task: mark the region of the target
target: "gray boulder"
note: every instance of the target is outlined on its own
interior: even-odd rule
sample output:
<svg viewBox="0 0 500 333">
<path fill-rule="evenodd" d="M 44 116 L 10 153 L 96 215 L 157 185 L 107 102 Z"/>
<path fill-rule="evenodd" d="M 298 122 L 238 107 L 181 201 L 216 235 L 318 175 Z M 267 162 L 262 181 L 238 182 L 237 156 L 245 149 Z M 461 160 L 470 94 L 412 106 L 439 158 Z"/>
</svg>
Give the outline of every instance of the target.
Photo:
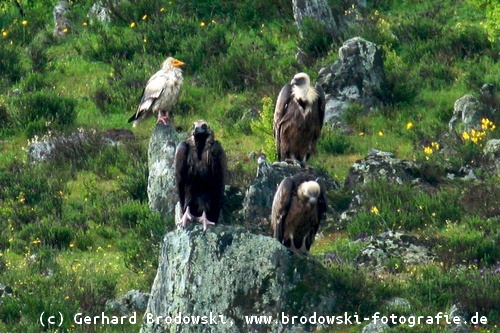
<svg viewBox="0 0 500 333">
<path fill-rule="evenodd" d="M 219 225 L 203 232 L 201 226 L 190 227 L 186 230 L 176 230 L 166 234 L 161 247 L 159 265 L 141 330 L 142 333 L 177 332 L 222 332 L 226 333 L 247 332 L 311 332 L 315 325 L 303 324 L 286 325 L 281 323 L 282 312 L 287 316 L 324 315 L 335 313 L 335 301 L 334 284 L 329 271 L 312 257 L 302 257 L 291 255 L 286 248 L 272 238 L 253 234 L 240 227 L 224 226 Z M 262 316 L 274 316 L 270 324 L 247 323 L 244 318 L 251 315 Z M 208 325 L 190 324 L 191 316 L 207 316 Z M 185 321 L 182 325 L 175 325 L 175 319 Z M 210 321 L 210 315 L 217 325 Z"/>
<path fill-rule="evenodd" d="M 396 158 L 393 153 L 372 149 L 364 159 L 358 160 L 354 163 L 350 170 L 348 175 L 345 180 L 345 188 L 352 191 L 358 186 L 366 184 L 368 181 L 379 178 L 383 178 L 399 184 L 408 183 L 415 183 L 419 181 L 418 175 L 420 166 L 413 162 Z"/>
<path fill-rule="evenodd" d="M 114 300 L 108 300 L 106 303 L 106 310 L 111 311 L 127 316 L 137 311 L 144 312 L 146 309 L 149 297 L 149 293 L 145 293 L 138 290 L 130 290 L 120 297 Z"/>
<path fill-rule="evenodd" d="M 240 213 L 241 218 L 244 227 L 253 232 L 266 235 L 272 235 L 270 219 L 273 199 L 278 186 L 285 177 L 289 177 L 302 172 L 307 172 L 311 174 L 315 177 L 321 177 L 323 180 L 328 191 L 334 190 L 340 187 L 336 181 L 326 174 L 314 169 L 305 169 L 298 165 L 284 162 L 276 162 L 272 164 L 268 163 L 262 155 L 258 160 L 257 174 L 255 179 L 251 181 L 245 195 L 243 202 L 243 207 Z"/>
<path fill-rule="evenodd" d="M 342 30 L 345 25 L 343 21 L 343 16 L 333 12 L 332 9 L 327 0 L 292 0 L 294 18 L 299 30 L 300 37 L 304 39 L 303 26 L 303 21 L 307 18 L 323 24 L 326 33 L 330 35 L 335 39 L 340 39 Z"/>
<path fill-rule="evenodd" d="M 471 331 L 467 325 L 467 321 L 466 319 L 468 316 L 466 312 L 462 309 L 461 308 L 459 304 L 453 304 L 449 310 L 448 312 L 450 320 L 452 321 L 451 323 L 446 325 L 446 327 L 450 332 L 457 333 L 464 333 L 471 332 Z M 457 323 L 456 323 L 452 320 L 456 317 L 457 317 L 461 320 Z"/>
<path fill-rule="evenodd" d="M 380 271 L 388 270 L 387 265 L 390 259 L 396 258 L 401 260 L 404 264 L 413 265 L 429 263 L 433 261 L 435 257 L 425 244 L 416 237 L 407 233 L 396 231 L 388 231 L 371 238 L 368 244 L 360 253 L 356 258 L 357 265 L 371 268 Z"/>
<path fill-rule="evenodd" d="M 132 131 L 124 129 L 112 129 L 104 131 L 98 131 L 94 129 L 86 129 L 80 128 L 77 131 L 67 135 L 59 136 L 53 136 L 50 132 L 41 138 L 36 136 L 30 140 L 27 150 L 28 162 L 33 163 L 58 160 L 59 161 L 73 161 L 77 158 L 85 155 L 89 152 L 96 152 L 101 150 L 107 145 L 117 145 L 121 143 L 135 138 Z"/>
<path fill-rule="evenodd" d="M 480 127 L 480 122 L 485 113 L 484 107 L 477 97 L 472 96 L 474 95 L 467 94 L 458 99 L 454 104 L 454 108 L 453 115 L 449 123 L 449 129 L 450 133 L 459 132 L 471 129 Z"/>
<path fill-rule="evenodd" d="M 53 10 L 54 27 L 53 34 L 54 37 L 58 37 L 60 38 L 65 36 L 68 32 L 70 28 L 70 23 L 66 16 L 70 8 L 68 1 L 64 0 L 60 0 L 56 5 Z"/>
<path fill-rule="evenodd" d="M 360 37 L 355 37 L 344 42 L 343 46 L 339 50 L 339 59 L 330 67 L 322 68 L 319 72 L 318 81 L 322 86 L 325 92 L 326 99 L 325 122 L 330 125 L 336 127 L 342 126 L 342 117 L 348 108 L 352 103 L 362 106 L 363 110 L 367 111 L 382 104 L 385 98 L 385 93 L 387 86 L 382 52 L 377 45 Z"/>
<path fill-rule="evenodd" d="M 175 179 L 175 169 L 174 164 L 176 147 L 180 141 L 174 127 L 171 123 L 164 124 L 158 123 L 155 127 L 149 142 L 148 153 L 148 165 L 149 171 L 147 192 L 149 201 L 149 207 L 151 211 L 159 212 L 162 217 L 173 216 L 178 197 Z"/>
<path fill-rule="evenodd" d="M 380 321 L 374 322 L 372 321 L 364 327 L 363 326 L 362 333 L 382 333 L 390 329 L 390 328 L 387 323 L 383 323 Z"/>
<path fill-rule="evenodd" d="M 500 174 L 500 139 L 491 139 L 486 142 L 486 143 L 484 147 L 483 152 L 487 159 L 493 166 L 494 171 L 498 174 Z"/>
<path fill-rule="evenodd" d="M 92 6 L 89 11 L 88 10 L 87 16 L 90 20 L 91 24 L 95 20 L 99 22 L 111 22 L 110 11 L 107 7 L 105 7 L 101 2 L 97 2 L 92 5 Z"/>
</svg>

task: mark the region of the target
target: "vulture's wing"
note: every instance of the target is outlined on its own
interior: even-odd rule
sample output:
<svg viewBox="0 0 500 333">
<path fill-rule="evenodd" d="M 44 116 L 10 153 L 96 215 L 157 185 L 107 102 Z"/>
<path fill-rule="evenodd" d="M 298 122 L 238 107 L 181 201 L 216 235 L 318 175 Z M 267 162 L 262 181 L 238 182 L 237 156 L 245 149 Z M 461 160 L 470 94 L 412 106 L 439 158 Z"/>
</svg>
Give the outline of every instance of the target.
<svg viewBox="0 0 500 333">
<path fill-rule="evenodd" d="M 319 119 L 319 132 L 317 136 L 317 138 L 319 138 L 324 121 L 325 114 L 325 110 L 326 102 L 324 90 L 320 84 L 316 84 L 315 89 L 318 95 L 317 103 Z"/>
<path fill-rule="evenodd" d="M 274 232 L 273 237 L 277 239 L 282 243 L 284 238 L 285 230 L 285 223 L 289 209 L 292 198 L 292 194 L 295 186 L 293 180 L 287 176 L 280 184 L 275 194 L 272 206 L 271 221 Z"/>
<path fill-rule="evenodd" d="M 185 210 L 186 190 L 186 186 L 187 176 L 188 170 L 187 159 L 189 152 L 189 145 L 185 142 L 180 142 L 176 148 L 175 159 L 175 178 L 178 192 L 179 200 L 181 207 L 183 214 Z"/>
<path fill-rule="evenodd" d="M 138 119 L 142 117 L 143 114 L 149 111 L 154 102 L 158 99 L 165 89 L 168 83 L 168 76 L 162 69 L 153 75 L 148 81 L 143 91 L 140 103 L 135 114 L 130 118 L 128 122 L 131 122 Z"/>
<path fill-rule="evenodd" d="M 278 97 L 275 108 L 274 115 L 273 128 L 276 147 L 278 155 L 278 160 L 282 160 L 279 155 L 280 153 L 281 136 L 280 138 L 281 127 L 282 121 L 286 112 L 288 105 L 290 101 L 292 89 L 290 84 L 286 84 L 281 90 Z"/>
<path fill-rule="evenodd" d="M 318 209 L 318 213 L 319 221 L 323 220 L 327 209 L 326 196 L 326 188 L 324 182 L 322 178 L 317 178 L 315 181 L 320 185 L 320 189 L 321 191 L 320 196 L 319 196 L 317 205 Z M 319 226 L 319 222 L 317 226 L 315 226 L 314 233 L 316 234 L 318 230 Z"/>
<path fill-rule="evenodd" d="M 211 186 L 210 187 L 211 196 L 210 201 L 210 212 L 209 216 L 214 216 L 218 218 L 222 207 L 227 171 L 227 160 L 225 152 L 222 146 L 218 141 L 214 141 L 211 148 L 212 166 L 212 179 L 207 179 L 207 182 L 210 182 Z"/>
</svg>

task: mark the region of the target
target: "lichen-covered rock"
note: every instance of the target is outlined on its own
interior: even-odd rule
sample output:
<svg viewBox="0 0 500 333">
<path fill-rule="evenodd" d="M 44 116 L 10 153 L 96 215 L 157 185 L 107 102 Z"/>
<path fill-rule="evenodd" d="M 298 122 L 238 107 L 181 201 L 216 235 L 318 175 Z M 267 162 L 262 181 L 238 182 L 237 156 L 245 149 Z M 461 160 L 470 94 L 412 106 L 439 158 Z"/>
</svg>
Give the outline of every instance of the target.
<svg viewBox="0 0 500 333">
<path fill-rule="evenodd" d="M 380 320 L 376 322 L 371 322 L 364 327 L 363 326 L 362 333 L 382 333 L 389 330 L 390 328 L 388 324 L 386 323 L 382 323 Z"/>
<path fill-rule="evenodd" d="M 89 151 L 95 152 L 101 150 L 107 145 L 116 145 L 135 138 L 132 131 L 124 129 L 111 129 L 103 131 L 99 131 L 92 129 L 86 129 L 80 128 L 77 131 L 67 135 L 59 136 L 46 135 L 41 138 L 36 136 L 32 139 L 27 148 L 28 162 L 32 163 L 57 160 L 73 160 L 78 157 L 84 155 Z"/>
<path fill-rule="evenodd" d="M 64 0 L 60 0 L 56 5 L 53 10 L 54 27 L 53 36 L 56 37 L 64 37 L 68 32 L 70 28 L 70 22 L 66 16 L 70 8 L 68 1 Z"/>
<path fill-rule="evenodd" d="M 311 257 L 302 257 L 291 255 L 286 248 L 270 237 L 253 234 L 240 227 L 218 225 L 203 232 L 201 226 L 190 227 L 185 230 L 176 230 L 166 234 L 162 243 L 159 264 L 141 331 L 143 333 L 176 332 L 222 332 L 226 333 L 247 332 L 311 332 L 315 326 L 306 324 L 282 325 L 279 319 L 282 313 L 288 316 L 325 315 L 334 313 L 335 297 L 332 278 L 327 269 Z M 209 321 L 211 316 L 218 324 L 196 325 L 185 322 L 183 325 L 166 324 L 177 317 L 183 319 L 187 316 L 206 316 Z M 245 317 L 250 315 L 263 316 L 274 316 L 270 324 L 250 324 L 245 321 Z"/>
<path fill-rule="evenodd" d="M 460 307 L 460 305 L 454 304 L 453 304 L 449 310 L 448 312 L 451 323 L 446 325 L 446 326 L 450 332 L 457 333 L 463 333 L 472 332 L 466 324 L 468 315 Z M 456 317 L 460 318 L 458 323 L 456 323 L 452 320 L 451 319 Z"/>
<path fill-rule="evenodd" d="M 272 164 L 268 163 L 263 156 L 258 159 L 257 176 L 252 180 L 245 194 L 243 204 L 243 208 L 240 212 L 243 222 L 244 227 L 253 232 L 268 235 L 272 234 L 270 219 L 273 199 L 278 186 L 285 177 L 289 177 L 302 172 L 308 172 L 314 176 L 322 178 L 328 191 L 338 189 L 340 184 L 326 174 L 314 169 L 305 169 L 298 165 L 284 162 L 276 162 Z"/>
<path fill-rule="evenodd" d="M 149 142 L 148 153 L 148 163 L 149 171 L 147 192 L 149 201 L 149 207 L 151 211 L 159 212 L 162 217 L 173 216 L 178 197 L 175 179 L 175 169 L 174 164 L 176 148 L 179 142 L 179 138 L 174 128 L 171 123 L 164 124 L 158 123 L 155 127 Z"/>
<path fill-rule="evenodd" d="M 384 178 L 399 184 L 415 182 L 418 182 L 419 169 L 419 165 L 413 162 L 396 158 L 393 153 L 372 149 L 365 158 L 355 162 L 351 168 L 348 175 L 345 180 L 345 188 L 349 190 L 354 190 L 357 186 L 365 184 L 368 181 L 379 178 Z"/>
<path fill-rule="evenodd" d="M 415 236 L 405 233 L 397 231 L 388 231 L 373 237 L 366 247 L 360 253 L 356 258 L 356 262 L 361 266 L 370 267 L 377 270 L 387 270 L 386 266 L 390 259 L 399 259 L 404 263 L 410 265 L 425 264 L 433 261 L 435 257 L 426 245 Z"/>
<path fill-rule="evenodd" d="M 108 300 L 106 303 L 106 310 L 107 310 L 119 313 L 121 315 L 129 315 L 136 311 L 143 312 L 146 310 L 147 305 L 149 297 L 149 293 L 145 293 L 141 291 L 137 290 L 130 290 L 120 297 L 114 300 Z"/>
<path fill-rule="evenodd" d="M 481 119 L 485 114 L 484 107 L 477 97 L 472 96 L 474 95 L 467 94 L 458 99 L 454 104 L 454 108 L 453 115 L 449 123 L 449 132 L 459 132 L 461 131 L 479 127 Z"/>
<path fill-rule="evenodd" d="M 346 41 L 339 50 L 339 59 L 332 66 L 320 69 L 318 81 L 322 86 L 325 92 L 326 97 L 325 122 L 335 127 L 342 126 L 342 116 L 348 108 L 350 104 L 354 103 L 362 106 L 365 111 L 382 104 L 385 98 L 385 92 L 387 88 L 382 52 L 377 45 L 360 37 L 356 37 Z"/>
<path fill-rule="evenodd" d="M 89 17 L 91 23 L 92 23 L 94 19 L 99 22 L 110 22 L 111 20 L 110 14 L 110 10 L 106 7 L 100 2 L 99 1 L 95 3 L 94 3 L 87 14 L 87 17 Z"/>
<path fill-rule="evenodd" d="M 332 10 L 332 9 L 327 0 L 292 0 L 292 4 L 295 21 L 299 29 L 300 37 L 304 39 L 303 28 L 303 23 L 304 19 L 308 18 L 316 22 L 322 23 L 325 29 L 325 33 L 329 34 L 335 39 L 340 39 L 342 30 L 345 25 L 342 15 L 335 15 Z"/>
</svg>

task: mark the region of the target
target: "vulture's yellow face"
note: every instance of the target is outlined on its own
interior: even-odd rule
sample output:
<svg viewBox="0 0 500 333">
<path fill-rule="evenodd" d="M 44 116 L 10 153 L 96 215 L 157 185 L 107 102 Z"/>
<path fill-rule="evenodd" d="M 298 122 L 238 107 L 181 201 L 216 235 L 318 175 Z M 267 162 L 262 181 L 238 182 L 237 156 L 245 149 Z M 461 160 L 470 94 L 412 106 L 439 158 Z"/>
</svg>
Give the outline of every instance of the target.
<svg viewBox="0 0 500 333">
<path fill-rule="evenodd" d="M 177 59 L 173 59 L 171 62 L 172 66 L 176 67 L 180 67 L 184 65 L 185 63 Z"/>
</svg>

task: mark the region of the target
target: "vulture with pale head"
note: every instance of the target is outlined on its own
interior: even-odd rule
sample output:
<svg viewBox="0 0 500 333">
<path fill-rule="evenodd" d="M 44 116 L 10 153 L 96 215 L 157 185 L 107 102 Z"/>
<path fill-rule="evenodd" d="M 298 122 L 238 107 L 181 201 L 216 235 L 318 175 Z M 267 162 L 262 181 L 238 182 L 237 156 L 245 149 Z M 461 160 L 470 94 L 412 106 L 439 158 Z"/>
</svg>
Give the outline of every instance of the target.
<svg viewBox="0 0 500 333">
<path fill-rule="evenodd" d="M 156 113 L 158 116 L 158 122 L 165 124 L 170 117 L 173 109 L 180 95 L 183 82 L 182 72 L 181 67 L 185 64 L 181 61 L 170 57 L 163 62 L 162 68 L 149 79 L 143 92 L 141 100 L 137 109 L 136 113 L 129 118 L 128 123 L 133 122 L 133 127 L 135 127 L 146 119 Z"/>
<path fill-rule="evenodd" d="M 194 121 L 192 129 L 191 135 L 186 141 L 182 142 L 177 146 L 175 158 L 175 175 L 181 211 L 180 225 L 185 228 L 188 222 L 195 218 L 203 225 L 205 231 L 209 225 L 215 225 L 221 212 L 227 168 L 226 155 L 224 150 L 220 143 L 214 139 L 214 133 L 206 122 L 202 120 Z"/>
<path fill-rule="evenodd" d="M 311 86 L 310 79 L 306 73 L 298 73 L 294 77 L 291 83 L 285 85 L 281 90 L 275 107 L 273 129 L 277 152 L 279 161 L 296 161 L 305 164 L 311 155 L 316 152 L 316 144 L 320 136 L 323 124 L 325 111 L 325 95 L 322 87 L 318 84 Z"/>
<path fill-rule="evenodd" d="M 313 243 L 320 224 L 326 211 L 326 195 L 324 185 L 320 178 L 313 179 L 313 177 L 305 173 L 301 173 L 284 179 L 280 184 L 275 194 L 272 207 L 271 220 L 273 231 L 273 236 L 281 243 L 294 253 L 303 254 L 307 254 Z"/>
</svg>

